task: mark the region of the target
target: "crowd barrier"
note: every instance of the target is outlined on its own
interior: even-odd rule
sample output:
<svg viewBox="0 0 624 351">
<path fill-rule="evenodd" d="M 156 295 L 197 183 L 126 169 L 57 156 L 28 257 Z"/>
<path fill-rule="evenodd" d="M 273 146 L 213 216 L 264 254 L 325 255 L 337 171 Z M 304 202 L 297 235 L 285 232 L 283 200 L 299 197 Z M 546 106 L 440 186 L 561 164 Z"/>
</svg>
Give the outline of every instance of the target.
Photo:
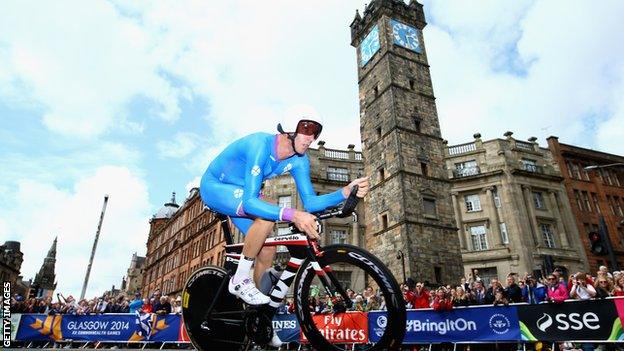
<svg viewBox="0 0 624 351">
<path fill-rule="evenodd" d="M 483 306 L 474 306 L 458 308 L 445 312 L 434 311 L 430 309 L 408 310 L 404 344 L 414 344 L 448 342 L 453 343 L 478 342 L 584 341 L 603 342 L 624 342 L 624 331 L 621 324 L 624 319 L 624 298 L 581 301 L 572 301 L 560 304 L 543 304 L 535 305 L 519 304 L 501 307 Z M 52 316 L 37 314 L 23 314 L 19 320 L 15 341 L 53 341 L 148 342 L 189 342 L 180 315 L 152 315 L 114 314 L 83 316 L 62 315 Z M 385 311 L 349 312 L 339 315 L 318 315 L 314 317 L 317 325 L 322 326 L 321 332 L 335 343 L 365 343 L 378 340 L 387 322 Z M 275 315 L 273 325 L 281 339 L 286 342 L 306 342 L 294 314 Z"/>
</svg>

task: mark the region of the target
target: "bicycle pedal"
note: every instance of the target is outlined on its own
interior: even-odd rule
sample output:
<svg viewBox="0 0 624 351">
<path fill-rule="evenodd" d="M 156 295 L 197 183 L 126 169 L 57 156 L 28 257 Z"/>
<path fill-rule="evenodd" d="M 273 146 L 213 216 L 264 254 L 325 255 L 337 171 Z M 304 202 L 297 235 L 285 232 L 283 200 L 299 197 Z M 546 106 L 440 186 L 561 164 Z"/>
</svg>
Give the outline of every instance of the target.
<svg viewBox="0 0 624 351">
<path fill-rule="evenodd" d="M 209 322 L 205 321 L 200 325 L 200 328 L 205 330 L 209 331 L 211 330 L 209 326 L 208 327 L 208 323 Z"/>
</svg>

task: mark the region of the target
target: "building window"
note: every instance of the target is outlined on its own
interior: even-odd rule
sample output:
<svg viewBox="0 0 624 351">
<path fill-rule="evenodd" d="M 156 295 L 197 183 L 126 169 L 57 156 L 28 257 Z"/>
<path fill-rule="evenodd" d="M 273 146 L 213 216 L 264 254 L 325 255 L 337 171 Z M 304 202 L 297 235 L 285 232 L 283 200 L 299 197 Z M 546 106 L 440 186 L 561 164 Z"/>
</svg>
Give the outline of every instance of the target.
<svg viewBox="0 0 624 351">
<path fill-rule="evenodd" d="M 486 234 L 486 229 L 484 225 L 479 225 L 481 226 L 476 226 L 470 227 L 471 238 L 472 240 L 473 250 L 478 251 L 487 250 L 488 246 Z"/>
<path fill-rule="evenodd" d="M 327 170 L 327 177 L 329 180 L 342 181 L 346 182 L 349 181 L 349 177 L 348 170 L 347 168 L 332 167 L 328 167 Z"/>
<path fill-rule="evenodd" d="M 378 126 L 376 130 L 377 136 L 377 137 L 379 140 L 382 136 L 382 130 L 380 125 L 379 128 Z"/>
<path fill-rule="evenodd" d="M 552 230 L 552 226 L 549 224 L 541 223 L 540 225 L 540 229 L 543 237 L 544 243 L 548 248 L 554 248 L 555 246 L 554 235 Z"/>
<path fill-rule="evenodd" d="M 570 163 L 571 167 L 572 177 L 576 179 L 581 179 L 580 169 L 578 165 L 579 164 L 574 163 Z"/>
<path fill-rule="evenodd" d="M 496 208 L 500 208 L 501 206 L 501 201 L 500 196 L 498 192 L 497 187 L 494 187 L 492 191 L 493 196 L 494 200 L 494 203 Z"/>
<path fill-rule="evenodd" d="M 286 208 L 292 208 L 292 197 L 289 195 L 285 196 L 279 196 L 278 199 L 278 203 L 279 207 Z"/>
<path fill-rule="evenodd" d="M 330 244 L 342 244 L 346 243 L 346 241 L 347 235 L 346 230 L 338 230 L 334 229 L 330 231 Z"/>
<path fill-rule="evenodd" d="M 475 159 L 455 164 L 455 174 L 460 177 L 469 176 L 479 174 L 479 170 Z"/>
<path fill-rule="evenodd" d="M 612 214 L 614 215 L 616 214 L 614 205 L 612 199 L 612 197 L 607 195 L 607 201 L 608 203 Z"/>
<path fill-rule="evenodd" d="M 388 225 L 388 218 L 387 214 L 383 214 L 381 215 L 382 229 L 387 229 Z"/>
<path fill-rule="evenodd" d="M 436 201 L 435 199 L 430 199 L 425 198 L 423 201 L 424 214 L 426 215 L 433 216 L 437 216 Z"/>
<path fill-rule="evenodd" d="M 427 163 L 423 162 L 420 163 L 421 167 L 421 174 L 424 176 L 429 176 L 428 167 Z"/>
<path fill-rule="evenodd" d="M 606 169 L 600 169 L 598 170 L 602 173 L 603 183 L 610 185 L 612 185 L 612 181 L 610 173 L 610 171 Z"/>
<path fill-rule="evenodd" d="M 414 90 L 415 84 L 414 80 L 409 80 L 409 82 L 410 90 Z"/>
<path fill-rule="evenodd" d="M 594 205 L 594 207 L 599 214 L 601 214 L 602 213 L 600 208 L 598 200 L 597 195 L 596 193 L 591 193 L 591 195 Z"/>
<path fill-rule="evenodd" d="M 584 210 L 581 199 L 580 192 L 577 190 L 573 190 L 574 194 L 578 209 L 581 211 L 585 211 Z"/>
<path fill-rule="evenodd" d="M 507 230 L 506 225 L 506 223 L 502 222 L 504 223 L 500 223 L 500 225 L 501 239 L 503 244 L 509 244 L 509 239 Z"/>
<path fill-rule="evenodd" d="M 378 97 L 379 93 L 379 91 L 378 86 L 375 86 L 374 89 L 374 96 L 377 97 Z"/>
<path fill-rule="evenodd" d="M 586 209 L 590 212 L 592 212 L 592 208 L 589 197 L 588 193 L 585 191 L 583 191 L 581 192 L 583 201 Z"/>
<path fill-rule="evenodd" d="M 538 209 L 546 209 L 542 193 L 540 192 L 533 192 L 533 196 L 535 208 Z"/>
<path fill-rule="evenodd" d="M 475 194 L 471 195 L 466 195 L 465 198 L 465 203 L 467 211 L 468 212 L 472 212 L 481 211 L 480 198 L 478 194 Z"/>
<path fill-rule="evenodd" d="M 385 180 L 385 172 L 383 167 L 378 170 L 379 176 L 379 181 L 381 182 Z"/>
<path fill-rule="evenodd" d="M 585 168 L 586 165 L 585 164 L 581 164 L 580 167 L 581 172 L 582 170 L 582 175 L 584 180 L 589 180 L 589 174 Z"/>
<path fill-rule="evenodd" d="M 434 276 L 437 284 L 438 282 L 438 284 L 442 283 L 442 267 L 438 266 L 434 266 Z"/>
<path fill-rule="evenodd" d="M 616 214 L 620 216 L 624 216 L 624 215 L 620 202 L 620 198 L 618 197 L 613 197 L 616 213 Z"/>
</svg>

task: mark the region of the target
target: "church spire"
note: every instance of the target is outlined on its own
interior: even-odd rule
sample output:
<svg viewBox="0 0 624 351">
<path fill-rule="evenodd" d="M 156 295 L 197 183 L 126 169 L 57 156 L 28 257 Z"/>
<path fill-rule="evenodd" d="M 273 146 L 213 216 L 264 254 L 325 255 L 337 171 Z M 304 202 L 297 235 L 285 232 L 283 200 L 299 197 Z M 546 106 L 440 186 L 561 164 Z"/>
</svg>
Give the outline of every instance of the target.
<svg viewBox="0 0 624 351">
<path fill-rule="evenodd" d="M 57 245 L 57 241 L 58 237 L 55 238 L 49 250 L 47 255 L 44 259 L 43 263 L 39 271 L 36 275 L 33 283 L 33 287 L 35 290 L 36 296 L 40 297 L 43 296 L 51 296 L 56 287 L 55 277 L 55 269 Z"/>
</svg>

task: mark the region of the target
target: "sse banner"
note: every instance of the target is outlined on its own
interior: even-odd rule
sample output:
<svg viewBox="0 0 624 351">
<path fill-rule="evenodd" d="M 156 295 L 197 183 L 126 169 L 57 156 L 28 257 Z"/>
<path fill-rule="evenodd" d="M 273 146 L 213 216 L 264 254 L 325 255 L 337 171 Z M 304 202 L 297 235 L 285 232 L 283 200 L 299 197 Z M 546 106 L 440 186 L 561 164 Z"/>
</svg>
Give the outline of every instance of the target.
<svg viewBox="0 0 624 351">
<path fill-rule="evenodd" d="M 518 317 L 516 306 L 506 307 L 488 307 L 458 308 L 448 312 L 441 312 L 430 310 L 408 310 L 407 316 L 406 333 L 404 343 L 439 342 L 488 341 L 511 341 L 518 340 L 520 336 Z M 370 340 L 375 342 L 379 340 L 385 326 L 386 312 L 369 312 L 369 320 Z"/>
<path fill-rule="evenodd" d="M 180 315 L 145 315 L 123 314 L 89 315 L 85 316 L 65 315 L 50 316 L 41 314 L 24 314 L 21 319 L 16 338 L 18 340 L 56 340 L 113 341 L 175 341 L 179 340 L 181 330 Z"/>
<path fill-rule="evenodd" d="M 282 342 L 297 342 L 299 339 L 300 331 L 300 327 L 296 315 L 292 314 L 276 314 L 273 319 L 272 324 L 275 331 Z"/>
<path fill-rule="evenodd" d="M 561 304 L 546 304 L 521 306 L 519 310 L 520 326 L 523 340 L 533 341 L 537 340 L 544 341 L 553 341 L 570 340 L 579 341 L 584 340 L 609 341 L 622 340 L 622 324 L 616 306 L 624 303 L 622 299 L 609 299 L 605 300 L 571 301 Z"/>
</svg>

